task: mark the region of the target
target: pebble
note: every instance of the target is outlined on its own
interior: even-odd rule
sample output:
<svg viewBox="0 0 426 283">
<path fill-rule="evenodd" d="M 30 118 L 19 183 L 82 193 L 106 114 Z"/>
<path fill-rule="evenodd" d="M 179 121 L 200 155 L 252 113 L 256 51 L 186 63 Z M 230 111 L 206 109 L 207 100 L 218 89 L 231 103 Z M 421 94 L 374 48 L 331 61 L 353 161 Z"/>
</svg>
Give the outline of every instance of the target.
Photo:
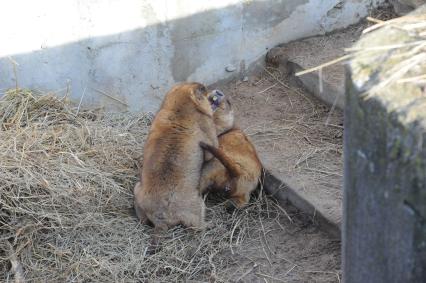
<svg viewBox="0 0 426 283">
<path fill-rule="evenodd" d="M 226 66 L 225 70 L 228 72 L 232 72 L 236 71 L 236 67 L 232 65 L 227 65 L 229 66 Z"/>
</svg>

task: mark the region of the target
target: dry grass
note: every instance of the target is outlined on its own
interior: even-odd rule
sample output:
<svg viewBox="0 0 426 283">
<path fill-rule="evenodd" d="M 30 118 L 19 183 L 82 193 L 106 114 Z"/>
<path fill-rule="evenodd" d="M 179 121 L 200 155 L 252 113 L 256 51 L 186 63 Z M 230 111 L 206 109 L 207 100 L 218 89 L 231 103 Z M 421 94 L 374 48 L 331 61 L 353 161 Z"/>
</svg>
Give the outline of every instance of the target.
<svg viewBox="0 0 426 283">
<path fill-rule="evenodd" d="M 281 217 L 286 218 L 282 210 L 272 201 L 262 197 L 253 203 L 245 210 L 227 213 L 222 202 L 209 203 L 208 220 L 214 223 L 213 228 L 201 233 L 189 232 L 180 227 L 170 230 L 164 240 L 164 249 L 152 256 L 144 256 L 150 238 L 151 228 L 138 224 L 132 212 L 132 189 L 137 179 L 137 158 L 140 156 L 152 116 L 143 114 L 126 114 L 102 115 L 98 112 L 80 111 L 65 99 L 59 99 L 52 95 L 37 94 L 27 90 L 18 89 L 7 92 L 0 100 L 0 281 L 17 282 L 22 278 L 29 282 L 112 282 L 154 281 L 159 282 L 179 281 L 185 279 L 228 281 L 225 267 L 232 261 L 232 255 L 248 237 L 261 237 Z"/>
<path fill-rule="evenodd" d="M 351 48 L 346 50 L 359 60 L 367 60 L 370 62 L 384 62 L 384 58 L 392 58 L 386 61 L 392 66 L 381 67 L 383 68 L 380 81 L 367 91 L 368 95 L 374 94 L 381 89 L 388 87 L 394 84 L 406 83 L 424 85 L 426 85 L 426 15 L 421 13 L 416 14 L 410 14 L 406 16 L 385 21 L 379 21 L 372 19 L 376 24 L 364 30 L 365 34 L 380 29 L 386 29 L 390 37 L 397 36 L 402 40 L 393 40 L 393 44 L 369 44 L 367 47 L 363 46 Z M 391 33 L 394 30 L 399 32 L 395 34 Z M 357 67 L 353 66 L 355 72 Z"/>
</svg>

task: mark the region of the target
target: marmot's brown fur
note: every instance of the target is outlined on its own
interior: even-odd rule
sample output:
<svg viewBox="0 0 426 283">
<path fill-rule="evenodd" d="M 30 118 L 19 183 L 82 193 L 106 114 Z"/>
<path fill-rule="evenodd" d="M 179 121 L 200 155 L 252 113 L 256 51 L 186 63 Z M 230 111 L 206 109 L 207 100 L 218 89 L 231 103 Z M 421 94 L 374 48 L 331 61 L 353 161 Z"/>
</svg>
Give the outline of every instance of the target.
<svg viewBox="0 0 426 283">
<path fill-rule="evenodd" d="M 199 146 L 200 141 L 218 147 L 218 141 L 213 118 L 213 112 L 212 108 L 224 95 L 216 91 L 208 93 L 205 87 L 198 83 L 185 83 L 176 86 L 168 92 L 153 122 L 144 147 L 143 162 L 141 173 L 141 180 L 134 187 L 135 209 L 138 217 L 142 223 L 150 222 L 155 226 L 154 235 L 161 233 L 173 226 L 180 224 L 195 229 L 205 229 L 204 215 L 205 205 L 198 189 L 203 161 L 203 151 Z"/>
<path fill-rule="evenodd" d="M 213 159 L 204 163 L 200 184 L 200 191 L 204 193 L 209 190 L 226 192 L 236 207 L 241 208 L 249 202 L 251 192 L 255 190 L 258 185 L 261 176 L 262 166 L 254 147 L 242 130 L 238 129 L 234 124 L 234 115 L 233 110 L 228 98 L 220 103 L 218 110 L 214 114 L 214 118 L 219 140 L 219 148 L 202 142 L 200 144 L 201 147 L 214 155 L 218 159 Z"/>
</svg>

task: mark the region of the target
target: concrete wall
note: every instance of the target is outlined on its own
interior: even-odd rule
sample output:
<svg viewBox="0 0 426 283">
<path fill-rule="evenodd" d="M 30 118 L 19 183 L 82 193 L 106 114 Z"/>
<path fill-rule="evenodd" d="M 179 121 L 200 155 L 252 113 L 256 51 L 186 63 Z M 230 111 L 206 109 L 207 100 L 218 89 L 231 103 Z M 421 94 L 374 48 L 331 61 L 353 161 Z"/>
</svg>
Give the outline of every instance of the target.
<svg viewBox="0 0 426 283">
<path fill-rule="evenodd" d="M 389 2 L 393 5 L 395 12 L 400 15 L 404 15 L 408 13 L 426 3 L 426 0 L 390 0 Z"/>
<path fill-rule="evenodd" d="M 402 48 L 391 48 L 359 55 L 350 63 L 347 84 L 347 98 L 345 106 L 345 135 L 344 142 L 345 154 L 343 245 L 343 277 L 345 283 L 372 282 L 425 282 L 426 276 L 426 104 L 425 81 L 420 79 L 402 82 L 397 76 L 403 74 L 404 68 L 399 64 L 403 63 L 408 72 L 402 78 L 415 77 L 426 74 L 426 54 L 412 44 L 419 41 L 415 33 L 396 28 L 386 27 L 363 37 L 355 47 L 362 49 L 387 46 L 407 46 Z M 426 14 L 426 5 L 418 10 L 418 14 Z M 367 98 L 364 92 L 374 89 Z M 377 88 L 383 82 L 389 82 Z"/>
<path fill-rule="evenodd" d="M 367 14 L 368 8 L 383 0 L 266 0 L 262 1 L 246 0 L 228 0 L 208 1 L 186 0 L 41 0 L 34 1 L 14 0 L 0 3 L 0 90 L 15 86 L 15 77 L 9 57 L 18 63 L 17 72 L 18 84 L 23 87 L 51 90 L 70 89 L 72 96 L 77 100 L 84 95 L 84 103 L 112 105 L 133 110 L 156 111 L 166 90 L 174 83 L 187 80 L 210 84 L 237 74 L 243 76 L 245 69 L 264 55 L 269 48 L 281 43 L 312 35 L 324 33 L 354 23 Z M 234 66 L 237 70 L 232 73 L 226 71 L 225 66 Z M 107 95 L 119 98 L 123 103 L 110 99 Z"/>
</svg>

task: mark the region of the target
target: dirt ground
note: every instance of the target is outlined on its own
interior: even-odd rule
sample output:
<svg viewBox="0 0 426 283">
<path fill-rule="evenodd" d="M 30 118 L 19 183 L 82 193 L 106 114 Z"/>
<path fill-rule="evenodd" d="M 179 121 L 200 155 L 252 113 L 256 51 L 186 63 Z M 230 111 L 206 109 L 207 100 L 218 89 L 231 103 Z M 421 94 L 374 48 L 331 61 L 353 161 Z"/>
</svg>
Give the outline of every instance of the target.
<svg viewBox="0 0 426 283">
<path fill-rule="evenodd" d="M 278 175 L 284 181 L 297 189 L 300 194 L 308 196 L 313 203 L 327 209 L 330 215 L 335 215 L 334 223 L 339 223 L 341 219 L 341 194 L 343 163 L 342 155 L 343 115 L 341 111 L 337 109 L 331 112 L 330 108 L 311 96 L 292 79 L 284 77 L 276 69 L 267 69 L 260 75 L 251 77 L 249 82 L 236 81 L 223 86 L 225 91 L 231 95 L 235 105 L 238 109 L 237 114 L 240 127 L 246 132 L 254 143 L 266 168 L 270 169 Z"/>
<path fill-rule="evenodd" d="M 289 205 L 281 206 L 261 193 L 254 197 L 248 207 L 231 212 L 226 209 L 222 199 L 208 195 L 206 217 L 213 225 L 205 231 L 196 233 L 180 227 L 170 230 L 164 237 L 163 249 L 155 255 L 146 256 L 146 250 L 151 238 L 152 228 L 138 223 L 132 208 L 133 201 L 132 190 L 138 176 L 138 163 L 152 117 L 143 113 L 109 115 L 90 110 L 80 112 L 58 94 L 42 95 L 18 90 L 3 96 L 0 102 L 0 137 L 3 141 L 0 145 L 0 191 L 0 281 L 13 282 L 16 269 L 29 282 L 171 282 L 175 281 L 206 282 L 340 282 L 340 241 L 331 237 L 321 230 L 312 219 Z M 239 124 L 254 142 L 262 160 L 274 160 L 277 169 L 293 174 L 308 181 L 331 186 L 337 181 L 332 174 L 314 171 L 315 175 L 309 175 L 313 164 L 323 166 L 340 154 L 341 140 L 341 112 L 330 113 L 328 108 L 310 97 L 301 89 L 271 68 L 246 82 L 234 81 L 222 86 L 222 90 L 232 98 Z M 324 121 L 329 116 L 330 126 L 325 126 Z M 333 169 L 319 167 L 324 171 Z"/>
<path fill-rule="evenodd" d="M 179 227 L 172 229 L 164 236 L 162 249 L 154 255 L 148 256 L 146 252 L 152 233 L 152 228 L 138 223 L 132 208 L 133 201 L 132 190 L 138 176 L 137 166 L 149 127 L 151 118 L 143 113 L 107 115 L 79 111 L 54 95 L 36 96 L 25 91 L 4 96 L 0 104 L 3 118 L 0 129 L 0 175 L 2 179 L 0 188 L 0 282 L 13 282 L 17 269 L 27 282 L 153 282 L 340 282 L 340 242 L 324 233 L 310 218 L 288 205 L 280 206 L 273 200 L 264 196 L 254 197 L 248 207 L 231 212 L 226 209 L 222 199 L 212 196 L 208 197 L 206 218 L 213 225 L 204 232 L 195 232 Z M 291 140 L 292 136 L 285 128 L 292 124 L 286 121 L 273 120 L 261 110 L 274 101 L 276 109 L 267 111 L 278 116 L 286 100 L 290 105 L 305 105 L 304 98 L 299 101 L 296 94 L 273 88 L 260 94 L 255 92 L 269 86 L 270 80 L 263 75 L 253 85 L 243 82 L 240 95 L 235 90 L 235 81 L 222 88 L 233 98 L 240 121 L 259 149 L 268 148 L 277 159 L 286 158 L 272 148 L 268 141 L 275 141 L 276 137 Z M 308 107 L 286 113 L 298 117 L 311 114 Z M 319 104 L 314 104 L 316 111 L 327 109 Z M 277 146 L 286 147 L 280 141 Z M 243 117 L 251 117 L 251 122 Z"/>
<path fill-rule="evenodd" d="M 249 233 L 233 255 L 229 251 L 222 255 L 230 261 L 229 267 L 218 272 L 221 278 L 231 282 L 340 282 L 341 278 L 340 265 L 340 241 L 331 238 L 312 223 L 310 219 L 293 208 L 289 207 L 284 207 L 290 215 L 292 222 L 282 215 L 279 219 L 274 220 L 273 214 L 264 214 L 260 222 L 263 229 L 253 228 L 254 233 Z M 229 258 L 224 255 L 228 254 Z"/>
<path fill-rule="evenodd" d="M 275 69 L 266 69 L 260 75 L 252 76 L 248 82 L 234 81 L 217 86 L 230 96 L 236 111 L 238 125 L 249 135 L 260 155 L 262 162 L 266 160 L 281 172 L 292 178 L 302 179 L 304 185 L 317 188 L 321 185 L 324 190 L 324 202 L 329 198 L 335 199 L 336 195 L 341 196 L 341 188 L 343 117 L 339 110 L 331 112 L 329 108 L 311 96 L 292 79 L 284 77 Z M 269 263 L 264 268 L 269 272 L 263 278 L 270 279 L 274 282 L 335 282 L 339 282 L 340 243 L 332 239 L 312 224 L 311 220 L 304 216 L 293 222 L 282 223 L 286 229 L 278 229 L 267 236 L 269 248 L 275 256 L 276 260 L 269 260 L 265 255 L 264 241 L 246 247 L 258 256 L 258 261 Z M 244 278 L 249 282 L 263 279 L 259 272 L 251 272 Z M 243 264 L 248 273 L 254 264 L 243 259 Z M 328 194 L 334 194 L 331 198 Z M 301 264 L 299 268 L 297 262 Z M 239 261 L 238 266 L 242 265 Z"/>
<path fill-rule="evenodd" d="M 24 103 L 11 97 L 11 104 L 0 103 L 9 113 L 15 106 L 18 112 L 29 106 L 24 115 L 18 113 L 13 117 L 30 117 L 32 121 L 21 121 L 16 128 L 8 126 L 0 132 L 3 142 L 0 146 L 3 156 L 0 160 L 0 175 L 5 180 L 0 185 L 0 240 L 0 281 L 11 282 L 13 277 L 12 261 L 21 265 L 27 282 L 136 282 L 171 282 L 175 281 L 206 282 L 341 282 L 340 240 L 333 238 L 320 229 L 313 220 L 290 205 L 282 205 L 258 192 L 248 207 L 231 212 L 226 209 L 223 200 L 213 195 L 208 196 L 206 218 L 214 225 L 204 232 L 196 233 L 180 227 L 171 230 L 164 236 L 164 248 L 157 254 L 150 256 L 145 255 L 153 228 L 138 224 L 132 209 L 132 190 L 138 175 L 138 163 L 150 124 L 151 117 L 144 114 L 94 115 L 75 115 L 77 109 L 49 96 L 32 101 L 25 98 L 27 94 L 21 93 Z M 331 112 L 329 108 L 311 96 L 293 80 L 282 75 L 276 69 L 267 68 L 259 74 L 251 76 L 247 82 L 237 80 L 217 86 L 230 96 L 236 112 L 237 122 L 254 143 L 263 163 L 283 175 L 286 181 L 297 182 L 309 190 L 321 190 L 322 202 L 341 197 L 342 143 L 342 113 L 337 110 Z M 331 204 L 329 209 L 341 209 Z"/>
<path fill-rule="evenodd" d="M 180 227 L 170 230 L 164 238 L 164 249 L 151 257 L 144 254 L 153 228 L 138 224 L 132 210 L 132 190 L 138 174 L 137 165 L 150 124 L 146 115 L 121 114 L 117 117 L 91 118 L 72 117 L 65 123 L 55 116 L 47 126 L 44 118 L 51 117 L 52 110 L 47 102 L 41 111 L 42 123 L 27 124 L 18 130 L 0 132 L 3 143 L 0 147 L 0 173 L 5 181 L 0 186 L 0 282 L 13 282 L 13 270 L 11 262 L 21 264 L 27 282 L 171 282 L 176 281 L 199 282 L 341 282 L 340 240 L 331 237 L 319 228 L 313 220 L 290 205 L 281 206 L 261 193 L 254 197 L 248 207 L 231 212 L 226 209 L 222 199 L 208 195 L 206 218 L 214 225 L 204 232 L 196 233 Z M 247 82 L 236 80 L 217 86 L 231 97 L 239 125 L 254 143 L 264 165 L 279 173 L 287 183 L 296 184 L 337 215 L 341 215 L 341 207 L 331 199 L 341 203 L 343 116 L 340 110 L 333 110 L 310 95 L 292 79 L 284 76 L 275 69 L 266 67 L 260 74 L 251 76 Z M 296 42 L 295 55 L 301 65 L 311 58 L 307 67 L 312 67 L 338 56 L 348 41 L 358 37 L 365 23 L 334 33 L 325 41 L 320 37 L 304 40 L 316 46 L 303 55 Z M 329 80 L 341 78 L 342 66 L 336 66 L 329 73 Z M 338 54 L 319 56 L 316 50 L 323 49 L 338 49 Z M 383 19 L 393 16 L 385 8 L 372 16 Z M 62 104 L 60 110 L 52 111 L 61 116 Z M 27 154 L 28 142 L 33 149 Z"/>
<path fill-rule="evenodd" d="M 275 69 L 264 69 L 262 75 L 251 77 L 248 82 L 237 81 L 224 86 L 233 97 L 240 110 L 240 125 L 250 135 L 260 154 L 265 167 L 310 203 L 329 221 L 339 227 L 341 226 L 342 214 L 343 156 L 342 142 L 343 132 L 343 112 L 338 109 L 332 110 L 309 94 L 303 87 L 299 87 L 293 77 L 286 77 Z M 371 21 L 363 20 L 359 23 L 325 35 L 316 36 L 284 44 L 274 49 L 280 54 L 303 69 L 309 69 L 331 61 L 344 55 L 346 49 L 359 39 L 364 29 L 372 25 Z M 302 80 L 312 92 L 319 92 L 322 80 L 327 86 L 324 96 L 330 98 L 332 103 L 337 101 L 335 95 L 339 96 L 340 102 L 344 100 L 344 61 L 321 69 L 320 73 L 314 71 L 314 78 Z M 387 20 L 395 17 L 392 7 L 386 4 L 369 13 L 372 18 Z"/>
</svg>

